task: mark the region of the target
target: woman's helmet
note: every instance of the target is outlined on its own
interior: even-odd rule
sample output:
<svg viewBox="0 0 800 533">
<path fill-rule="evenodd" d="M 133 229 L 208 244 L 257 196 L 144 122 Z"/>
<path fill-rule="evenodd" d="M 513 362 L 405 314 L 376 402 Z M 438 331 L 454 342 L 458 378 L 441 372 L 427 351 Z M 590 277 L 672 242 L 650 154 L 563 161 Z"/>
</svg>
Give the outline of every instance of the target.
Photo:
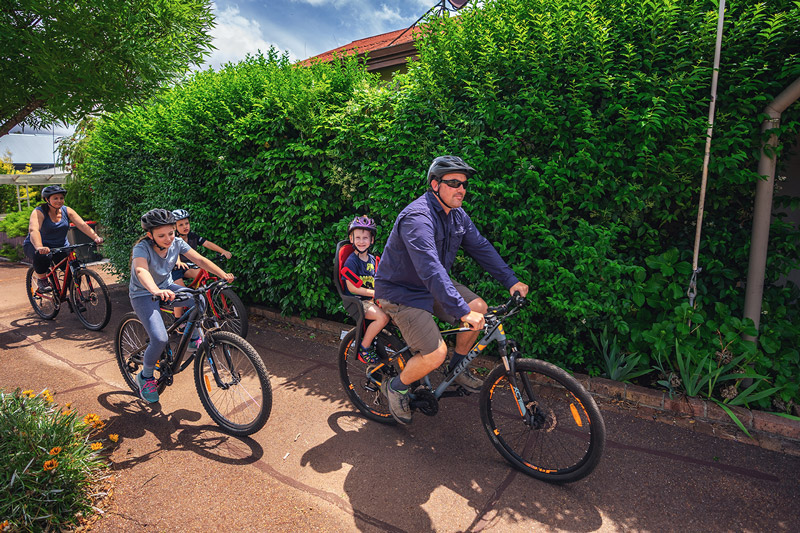
<svg viewBox="0 0 800 533">
<path fill-rule="evenodd" d="M 55 194 L 65 194 L 67 193 L 66 189 L 59 185 L 50 185 L 41 190 L 41 195 L 42 199 L 46 201 L 50 198 L 49 197 Z"/>
<path fill-rule="evenodd" d="M 370 231 L 375 238 L 376 234 L 376 224 L 374 220 L 365 216 L 358 216 L 353 219 L 348 228 L 348 236 L 356 229 L 364 229 Z"/>
<path fill-rule="evenodd" d="M 175 224 L 176 221 L 173 213 L 165 209 L 157 208 L 147 212 L 141 216 L 141 223 L 142 227 L 146 232 L 158 227 Z"/>
<path fill-rule="evenodd" d="M 190 218 L 190 214 L 187 210 L 183 209 L 177 209 L 172 211 L 172 213 L 174 217 L 176 222 L 185 219 Z"/>
<path fill-rule="evenodd" d="M 477 171 L 462 160 L 460 157 L 449 155 L 436 157 L 432 162 L 427 173 L 426 184 L 429 185 L 433 179 L 441 180 L 444 175 L 451 173 L 464 173 L 469 180 Z"/>
</svg>

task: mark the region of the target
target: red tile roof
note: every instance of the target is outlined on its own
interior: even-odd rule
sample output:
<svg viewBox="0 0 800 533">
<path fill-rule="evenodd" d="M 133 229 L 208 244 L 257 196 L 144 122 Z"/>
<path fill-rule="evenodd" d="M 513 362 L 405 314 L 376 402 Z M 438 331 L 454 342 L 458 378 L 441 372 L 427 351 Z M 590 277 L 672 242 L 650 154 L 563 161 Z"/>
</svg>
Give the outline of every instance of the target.
<svg viewBox="0 0 800 533">
<path fill-rule="evenodd" d="M 377 50 L 388 47 L 390 43 L 395 46 L 407 43 L 413 43 L 413 34 L 416 34 L 421 29 L 415 26 L 407 31 L 403 29 L 390 32 L 354 41 L 348 44 L 323 53 L 309 58 L 298 63 L 303 66 L 318 62 L 328 62 L 334 59 L 334 55 L 349 55 L 354 53 L 361 54 Z"/>
</svg>

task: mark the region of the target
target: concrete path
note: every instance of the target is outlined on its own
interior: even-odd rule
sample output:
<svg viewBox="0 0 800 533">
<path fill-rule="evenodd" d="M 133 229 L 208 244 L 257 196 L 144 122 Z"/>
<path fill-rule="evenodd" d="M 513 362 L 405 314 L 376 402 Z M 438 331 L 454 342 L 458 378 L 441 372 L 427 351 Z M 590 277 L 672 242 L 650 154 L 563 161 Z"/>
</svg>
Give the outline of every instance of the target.
<svg viewBox="0 0 800 533">
<path fill-rule="evenodd" d="M 479 422 L 477 396 L 442 401 L 439 415 L 431 418 L 418 414 L 410 427 L 388 427 L 366 421 L 354 413 L 340 386 L 336 364 L 336 338 L 263 320 L 254 320 L 248 339 L 261 355 L 271 375 L 274 394 L 271 419 L 253 438 L 237 439 L 220 432 L 202 409 L 189 371 L 179 375 L 155 408 L 144 405 L 127 389 L 114 360 L 113 335 L 122 315 L 130 309 L 125 286 L 112 286 L 113 308 L 111 323 L 101 332 L 88 332 L 66 308 L 52 321 L 39 320 L 29 306 L 24 289 L 25 266 L 0 262 L 0 387 L 55 391 L 58 404 L 72 403 L 80 414 L 97 413 L 120 438 L 111 455 L 115 491 L 103 518 L 96 522 L 92 531 L 389 531 L 394 532 L 455 531 L 796 531 L 800 518 L 800 458 L 641 419 L 614 409 L 604 410 L 608 433 L 607 451 L 597 470 L 587 480 L 564 486 L 552 486 L 514 472 L 493 448 Z"/>
</svg>

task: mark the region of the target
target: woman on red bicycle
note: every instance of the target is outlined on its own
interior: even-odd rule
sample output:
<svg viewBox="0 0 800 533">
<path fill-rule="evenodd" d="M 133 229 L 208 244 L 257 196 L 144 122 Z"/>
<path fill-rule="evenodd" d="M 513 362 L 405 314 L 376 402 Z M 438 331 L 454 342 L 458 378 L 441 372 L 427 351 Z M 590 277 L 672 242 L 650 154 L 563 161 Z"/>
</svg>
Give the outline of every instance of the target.
<svg viewBox="0 0 800 533">
<path fill-rule="evenodd" d="M 194 250 L 184 241 L 176 238 L 175 219 L 172 213 L 164 209 L 154 209 L 141 216 L 141 225 L 146 234 L 134 245 L 131 262 L 131 277 L 129 287 L 129 296 L 134 311 L 146 330 L 150 340 L 143 356 L 142 371 L 135 377 L 142 399 L 150 403 L 158 401 L 157 383 L 154 374 L 155 366 L 168 341 L 167 331 L 160 313 L 160 303 L 151 299 L 152 294 L 161 300 L 171 302 L 175 297 L 175 291 L 181 288 L 172 281 L 171 275 L 180 254 L 184 254 L 188 259 L 229 282 L 233 282 L 234 277 Z"/>
<path fill-rule="evenodd" d="M 41 192 L 41 197 L 45 202 L 32 211 L 29 222 L 29 232 L 24 241 L 23 248 L 25 255 L 33 262 L 34 276 L 40 292 L 50 292 L 52 288 L 47 278 L 51 262 L 50 249 L 68 246 L 67 234 L 72 223 L 97 244 L 101 244 L 103 240 L 73 209 L 66 206 L 65 201 L 66 189 L 58 185 L 52 185 L 44 188 Z M 61 253 L 53 255 L 52 260 L 57 263 L 65 257 L 67 253 Z"/>
</svg>

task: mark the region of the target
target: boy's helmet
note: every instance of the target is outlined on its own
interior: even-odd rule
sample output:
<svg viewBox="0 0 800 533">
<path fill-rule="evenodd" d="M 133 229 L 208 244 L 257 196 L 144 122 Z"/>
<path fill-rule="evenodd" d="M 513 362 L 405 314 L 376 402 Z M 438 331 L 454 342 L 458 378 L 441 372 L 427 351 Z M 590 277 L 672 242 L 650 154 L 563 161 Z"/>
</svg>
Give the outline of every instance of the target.
<svg viewBox="0 0 800 533">
<path fill-rule="evenodd" d="M 66 189 L 59 185 L 50 185 L 41 190 L 41 195 L 42 199 L 46 201 L 50 198 L 49 197 L 55 194 L 65 194 L 67 193 Z"/>
<path fill-rule="evenodd" d="M 364 229 L 369 231 L 372 233 L 373 237 L 376 236 L 376 224 L 373 219 L 366 216 L 358 216 L 349 224 L 348 231 L 348 236 L 356 229 Z"/>
<path fill-rule="evenodd" d="M 176 222 L 185 219 L 190 218 L 190 214 L 187 210 L 183 209 L 177 209 L 172 211 L 172 213 L 174 217 Z"/>
<path fill-rule="evenodd" d="M 175 224 L 176 221 L 174 215 L 166 209 L 156 208 L 147 212 L 141 216 L 141 224 L 144 231 L 150 231 L 155 228 L 163 226 Z"/>
<path fill-rule="evenodd" d="M 449 155 L 436 157 L 432 162 L 427 173 L 426 184 L 429 185 L 433 179 L 441 180 L 444 175 L 451 173 L 462 173 L 466 175 L 469 180 L 477 171 L 462 160 L 460 157 Z"/>
</svg>

